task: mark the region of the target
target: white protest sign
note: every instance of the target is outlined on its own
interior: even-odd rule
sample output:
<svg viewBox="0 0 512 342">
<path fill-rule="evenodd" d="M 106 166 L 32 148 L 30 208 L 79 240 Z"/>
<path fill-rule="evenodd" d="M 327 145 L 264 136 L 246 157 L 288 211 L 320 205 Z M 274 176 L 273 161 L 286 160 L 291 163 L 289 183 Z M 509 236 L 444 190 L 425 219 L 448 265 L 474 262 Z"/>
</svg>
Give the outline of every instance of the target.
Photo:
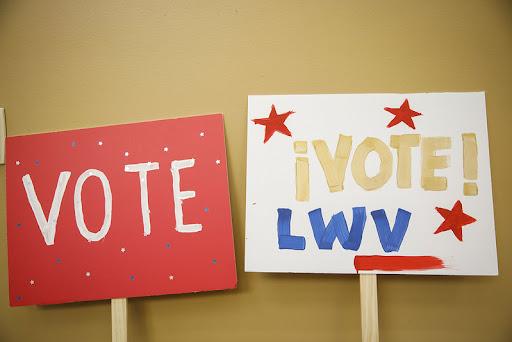
<svg viewBox="0 0 512 342">
<path fill-rule="evenodd" d="M 485 93 L 423 93 L 416 94 L 289 95 L 250 96 L 248 100 L 246 231 L 245 271 L 270 272 L 347 273 L 367 272 L 380 273 L 476 275 L 497 275 L 497 262 L 485 101 Z"/>
</svg>

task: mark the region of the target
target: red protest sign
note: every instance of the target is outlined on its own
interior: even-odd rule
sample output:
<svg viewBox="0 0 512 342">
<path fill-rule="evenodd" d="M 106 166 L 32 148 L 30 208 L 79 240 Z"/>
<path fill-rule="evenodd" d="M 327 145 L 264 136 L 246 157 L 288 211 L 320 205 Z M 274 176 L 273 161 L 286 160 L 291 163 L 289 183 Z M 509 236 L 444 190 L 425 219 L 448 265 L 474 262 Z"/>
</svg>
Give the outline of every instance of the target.
<svg viewBox="0 0 512 342">
<path fill-rule="evenodd" d="M 237 287 L 222 114 L 211 115 L 12 137 L 7 138 L 7 219 L 10 302 L 12 306 L 43 304 L 217 290 Z"/>
</svg>

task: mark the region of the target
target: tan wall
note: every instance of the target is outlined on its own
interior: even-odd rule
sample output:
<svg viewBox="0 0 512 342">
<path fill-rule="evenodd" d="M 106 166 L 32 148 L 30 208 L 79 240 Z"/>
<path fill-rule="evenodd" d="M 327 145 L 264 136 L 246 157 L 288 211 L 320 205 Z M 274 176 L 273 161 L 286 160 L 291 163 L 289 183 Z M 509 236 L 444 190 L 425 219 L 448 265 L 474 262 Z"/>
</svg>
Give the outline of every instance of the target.
<svg viewBox="0 0 512 342">
<path fill-rule="evenodd" d="M 493 179 L 496 227 L 500 268 L 500 277 L 379 276 L 381 341 L 512 341 L 512 248 L 512 226 L 510 221 L 512 97 L 512 3 L 504 1 L 173 1 L 90 0 L 86 1 L 0 0 L 0 106 L 6 107 L 8 135 L 77 128 L 204 113 L 221 112 L 225 113 L 234 229 L 240 286 L 237 291 L 135 299 L 129 301 L 129 334 L 132 341 L 354 341 L 360 340 L 359 282 L 356 276 L 247 274 L 243 272 L 244 231 L 246 107 L 248 94 L 460 91 L 486 90 Z M 56 306 L 9 308 L 8 303 L 5 210 L 5 167 L 0 167 L 0 341 L 108 341 L 110 337 L 110 307 L 107 301 Z"/>
</svg>

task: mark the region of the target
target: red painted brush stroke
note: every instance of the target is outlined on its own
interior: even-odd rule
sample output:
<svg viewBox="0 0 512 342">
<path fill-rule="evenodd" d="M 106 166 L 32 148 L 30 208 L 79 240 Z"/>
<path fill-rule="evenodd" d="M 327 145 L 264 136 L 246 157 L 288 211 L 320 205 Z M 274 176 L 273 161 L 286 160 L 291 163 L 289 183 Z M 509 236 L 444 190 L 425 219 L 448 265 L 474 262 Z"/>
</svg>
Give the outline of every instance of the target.
<svg viewBox="0 0 512 342">
<path fill-rule="evenodd" d="M 372 271 L 376 270 L 383 271 L 395 271 L 418 270 L 441 269 L 445 267 L 442 260 L 433 256 L 390 256 L 368 255 L 363 256 L 355 256 L 354 261 L 354 265 L 357 272 L 362 271 Z"/>
<path fill-rule="evenodd" d="M 414 122 L 412 118 L 418 116 L 422 115 L 422 114 L 411 109 L 409 105 L 408 99 L 406 99 L 399 108 L 392 108 L 386 107 L 383 109 L 396 116 L 388 123 L 387 128 L 392 127 L 402 122 L 414 130 L 415 128 Z"/>
<path fill-rule="evenodd" d="M 476 222 L 475 218 L 470 216 L 463 212 L 462 204 L 459 199 L 454 205 L 451 210 L 443 208 L 437 207 L 435 208 L 441 216 L 443 216 L 444 220 L 443 222 L 434 233 L 435 234 L 445 231 L 452 230 L 457 239 L 462 242 L 463 240 L 463 235 L 462 230 L 463 226 Z"/>
<path fill-rule="evenodd" d="M 271 110 L 267 118 L 260 118 L 251 120 L 258 125 L 265 125 L 265 132 L 264 143 L 266 143 L 272 136 L 275 132 L 279 132 L 287 136 L 292 136 L 292 134 L 288 128 L 285 124 L 285 120 L 292 114 L 294 114 L 293 110 L 285 113 L 278 114 L 276 110 L 275 105 L 272 104 Z"/>
</svg>

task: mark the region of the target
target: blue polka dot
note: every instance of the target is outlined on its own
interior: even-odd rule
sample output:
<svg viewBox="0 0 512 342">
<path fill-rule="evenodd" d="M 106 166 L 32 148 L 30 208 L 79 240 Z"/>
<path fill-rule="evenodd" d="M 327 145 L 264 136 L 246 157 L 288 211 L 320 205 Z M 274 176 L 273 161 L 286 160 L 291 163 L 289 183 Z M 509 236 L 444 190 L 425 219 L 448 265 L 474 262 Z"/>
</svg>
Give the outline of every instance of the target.
<svg viewBox="0 0 512 342">
<path fill-rule="evenodd" d="M 77 144 L 77 142 L 76 141 L 72 141 L 71 144 L 72 148 L 75 148 Z"/>
<path fill-rule="evenodd" d="M 40 165 L 40 161 L 39 160 L 35 160 L 35 165 L 38 166 Z"/>
<path fill-rule="evenodd" d="M 15 297 L 16 301 L 21 301 L 22 300 L 22 296 L 19 296 L 19 295 Z"/>
<path fill-rule="evenodd" d="M 166 243 L 165 246 L 165 248 L 170 249 L 171 245 L 170 243 Z"/>
<path fill-rule="evenodd" d="M 62 262 L 61 258 L 56 258 L 56 263 L 61 263 Z"/>
<path fill-rule="evenodd" d="M 217 261 L 214 257 L 214 259 L 212 259 L 212 263 L 215 264 L 217 263 Z"/>
<path fill-rule="evenodd" d="M 206 206 L 204 209 L 204 213 L 205 211 L 207 213 L 209 210 L 208 206 L 207 208 Z"/>
<path fill-rule="evenodd" d="M 21 223 L 17 223 L 16 226 L 16 228 L 21 228 L 22 224 Z"/>
<path fill-rule="evenodd" d="M 134 281 L 135 280 L 135 276 L 134 275 L 130 275 L 130 281 Z"/>
</svg>

